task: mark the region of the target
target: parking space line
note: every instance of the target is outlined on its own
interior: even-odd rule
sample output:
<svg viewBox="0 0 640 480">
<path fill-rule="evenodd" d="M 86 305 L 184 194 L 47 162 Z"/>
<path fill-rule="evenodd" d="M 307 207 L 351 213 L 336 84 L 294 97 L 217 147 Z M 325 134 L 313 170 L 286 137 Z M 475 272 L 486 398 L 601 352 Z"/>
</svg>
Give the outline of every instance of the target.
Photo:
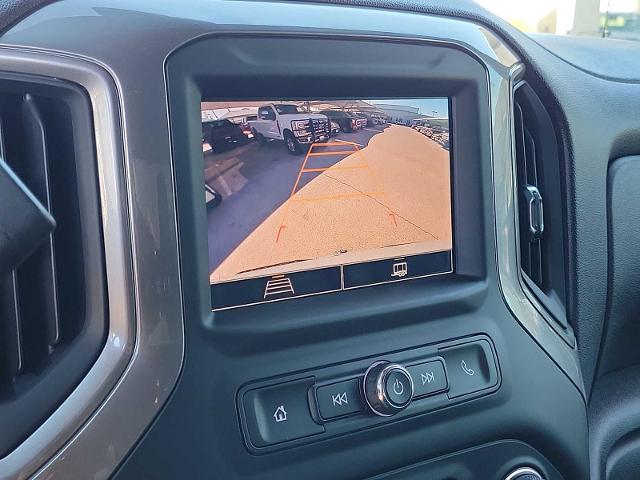
<svg viewBox="0 0 640 480">
<path fill-rule="evenodd" d="M 346 141 L 338 139 L 335 139 L 335 142 L 340 142 L 342 143 L 356 145 L 360 147 L 364 147 L 364 145 L 353 142 Z"/>
<path fill-rule="evenodd" d="M 224 175 L 220 175 L 219 174 L 218 179 L 223 191 L 226 196 L 230 196 L 232 193 L 232 191 L 227 182 L 224 178 Z"/>
<path fill-rule="evenodd" d="M 312 153 L 308 154 L 309 157 L 318 156 L 339 155 L 349 155 L 355 152 L 353 151 L 330 151 L 328 152 L 320 152 Z"/>
<path fill-rule="evenodd" d="M 330 167 L 312 168 L 308 168 L 303 170 L 304 173 L 315 172 L 333 171 L 342 170 L 349 170 L 356 169 L 367 168 L 367 165 L 363 164 L 358 164 L 356 165 L 352 165 L 338 166 L 334 165 Z"/>
<path fill-rule="evenodd" d="M 386 193 L 375 173 L 364 156 L 360 147 L 364 148 L 363 145 L 352 142 L 335 139 L 339 144 L 333 142 L 321 143 L 312 143 L 307 151 L 290 194 L 289 198 L 285 203 L 279 227 L 276 234 L 275 242 L 278 243 L 284 230 L 286 229 L 286 221 L 291 203 L 306 202 L 312 202 L 345 199 L 357 197 L 375 197 L 379 196 L 386 200 Z M 294 197 L 297 192 L 303 174 L 308 173 L 322 173 L 327 171 L 342 170 L 353 170 L 355 169 L 363 169 L 367 170 L 373 179 L 381 188 L 378 190 L 370 192 L 364 192 L 360 191 L 353 193 L 332 195 L 310 196 L 302 197 L 298 196 Z M 348 156 L 352 155 L 360 160 L 356 165 L 334 165 L 327 167 L 306 168 L 310 157 L 323 155 L 346 155 L 341 161 Z M 350 151 L 341 151 L 327 152 L 317 149 L 324 147 L 336 146 L 349 145 L 354 149 Z M 390 220 L 397 226 L 393 212 L 390 216 Z"/>
</svg>

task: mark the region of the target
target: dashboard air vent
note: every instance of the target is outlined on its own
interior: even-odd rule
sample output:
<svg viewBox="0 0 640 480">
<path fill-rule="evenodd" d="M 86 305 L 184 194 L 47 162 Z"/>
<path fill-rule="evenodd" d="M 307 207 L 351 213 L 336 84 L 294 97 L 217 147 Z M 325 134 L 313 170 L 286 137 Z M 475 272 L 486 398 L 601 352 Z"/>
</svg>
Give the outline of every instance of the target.
<svg viewBox="0 0 640 480">
<path fill-rule="evenodd" d="M 553 123 L 541 100 L 527 82 L 522 82 L 516 86 L 514 97 L 514 121 L 515 151 L 519 214 L 520 264 L 522 277 L 527 286 L 564 330 L 568 329 L 565 306 L 565 257 L 564 250 L 565 226 L 562 187 L 560 180 L 562 178 L 559 146 Z"/>
<path fill-rule="evenodd" d="M 106 325 L 104 273 L 95 159 L 90 105 L 86 93 L 77 87 L 56 80 L 0 74 L 0 156 L 12 172 L 55 220 L 56 229 L 40 238 L 36 249 L 12 270 L 0 272 L 0 423 L 3 433 L 0 437 L 0 458 L 8 453 L 38 427 L 80 381 L 95 359 L 104 341 Z M 10 215 L 20 216 L 23 212 L 2 210 L 10 207 L 0 204 L 0 212 L 6 219 Z"/>
</svg>

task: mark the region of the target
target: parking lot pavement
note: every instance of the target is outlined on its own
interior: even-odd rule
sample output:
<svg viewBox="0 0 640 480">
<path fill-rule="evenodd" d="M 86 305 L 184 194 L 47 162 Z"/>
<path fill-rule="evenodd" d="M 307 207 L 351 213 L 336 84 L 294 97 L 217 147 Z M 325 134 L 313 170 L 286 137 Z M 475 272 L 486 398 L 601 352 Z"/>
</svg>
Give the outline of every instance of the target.
<svg viewBox="0 0 640 480">
<path fill-rule="evenodd" d="M 452 242 L 451 223 L 450 161 L 448 152 L 439 144 L 410 127 L 393 125 L 373 137 L 367 148 L 356 149 L 351 145 L 318 147 L 319 153 L 326 148 L 338 148 L 340 161 L 332 163 L 332 168 L 318 168 L 317 162 L 328 157 L 323 155 L 317 156 L 315 146 L 309 155 L 302 176 L 320 170 L 314 179 L 300 188 L 256 228 L 215 270 L 209 278 L 214 281 L 254 275 L 275 275 L 290 271 L 294 262 L 299 269 L 320 268 L 327 265 L 328 258 L 340 255 L 339 263 L 355 263 L 379 259 L 381 254 L 390 258 L 420 253 L 450 250 Z"/>
<path fill-rule="evenodd" d="M 221 194 L 223 199 L 218 207 L 210 209 L 208 213 L 209 263 L 211 272 L 255 229 L 274 211 L 288 199 L 305 156 L 289 154 L 283 142 L 273 141 L 262 145 L 255 141 L 222 153 L 206 153 L 204 159 L 204 174 L 206 183 Z M 361 148 L 368 145 L 370 139 L 383 131 L 383 126 L 375 126 L 350 133 L 341 133 L 331 139 L 332 142 L 352 142 L 358 144 Z M 312 178 L 308 176 L 299 186 L 301 187 Z M 332 161 L 338 161 L 341 157 L 337 157 Z"/>
</svg>

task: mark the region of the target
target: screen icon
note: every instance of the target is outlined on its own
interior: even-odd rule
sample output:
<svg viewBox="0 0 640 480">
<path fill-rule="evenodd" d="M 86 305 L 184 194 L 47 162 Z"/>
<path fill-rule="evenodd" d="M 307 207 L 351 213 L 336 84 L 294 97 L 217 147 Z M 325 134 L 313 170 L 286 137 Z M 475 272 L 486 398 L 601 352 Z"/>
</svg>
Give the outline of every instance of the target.
<svg viewBox="0 0 640 480">
<path fill-rule="evenodd" d="M 279 275 L 273 277 L 267 281 L 264 293 L 264 299 L 270 296 L 285 294 L 289 294 L 293 295 L 295 294 L 293 286 L 291 280 L 283 275 Z"/>
<path fill-rule="evenodd" d="M 393 390 L 396 395 L 402 395 L 404 392 L 404 385 L 400 380 L 396 379 L 393 384 Z"/>
<path fill-rule="evenodd" d="M 273 415 L 274 418 L 276 423 L 280 423 L 286 421 L 287 419 L 287 413 L 283 405 L 279 405 L 281 406 L 278 406 L 274 414 Z"/>
<path fill-rule="evenodd" d="M 472 376 L 475 374 L 475 370 L 472 369 L 468 367 L 464 359 L 461 362 L 461 367 L 464 372 L 465 373 L 470 376 Z"/>
<path fill-rule="evenodd" d="M 408 265 L 406 261 L 404 262 L 398 262 L 393 264 L 391 277 L 395 277 L 402 278 L 406 276 L 408 272 Z"/>
<path fill-rule="evenodd" d="M 344 392 L 333 395 L 332 396 L 332 401 L 334 406 L 338 406 L 347 405 L 348 401 L 347 393 L 346 391 Z"/>
<path fill-rule="evenodd" d="M 421 373 L 421 377 L 422 385 L 429 384 L 434 381 L 434 374 L 432 370 L 431 372 L 429 372 Z"/>
</svg>

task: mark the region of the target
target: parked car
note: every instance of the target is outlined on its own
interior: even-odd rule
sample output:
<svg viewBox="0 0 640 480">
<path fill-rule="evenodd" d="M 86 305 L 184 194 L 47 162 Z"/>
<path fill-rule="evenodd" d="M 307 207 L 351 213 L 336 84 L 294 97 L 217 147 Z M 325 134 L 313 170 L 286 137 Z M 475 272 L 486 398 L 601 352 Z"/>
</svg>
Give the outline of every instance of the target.
<svg viewBox="0 0 640 480">
<path fill-rule="evenodd" d="M 337 122 L 332 120 L 331 122 L 330 120 L 331 128 L 331 136 L 335 136 L 335 135 L 339 134 L 340 130 L 340 126 Z"/>
<path fill-rule="evenodd" d="M 257 115 L 246 115 L 248 116 L 238 118 L 233 120 L 234 123 L 238 124 L 243 133 L 247 139 L 247 140 L 251 140 L 255 138 L 251 125 L 248 123 L 257 120 Z"/>
<path fill-rule="evenodd" d="M 204 143 L 208 143 L 213 151 L 219 151 L 226 146 L 246 143 L 247 139 L 240 126 L 227 119 L 219 119 L 207 121 L 202 123 L 202 134 Z"/>
<path fill-rule="evenodd" d="M 258 110 L 258 119 L 248 122 L 257 138 L 262 141 L 270 139 L 283 140 L 290 154 L 297 154 L 301 152 L 301 145 L 309 145 L 316 142 L 326 142 L 330 135 L 330 122 L 326 115 L 306 112 L 294 104 L 269 104 L 261 106 Z"/>
<path fill-rule="evenodd" d="M 324 110 L 320 112 L 320 113 L 326 116 L 333 122 L 337 124 L 342 132 L 349 133 L 353 131 L 358 129 L 357 120 L 348 112 L 340 110 Z"/>
<path fill-rule="evenodd" d="M 369 120 L 365 115 L 360 112 L 350 112 L 350 113 L 356 120 L 358 129 L 364 128 L 369 125 L 370 125 Z"/>
</svg>

